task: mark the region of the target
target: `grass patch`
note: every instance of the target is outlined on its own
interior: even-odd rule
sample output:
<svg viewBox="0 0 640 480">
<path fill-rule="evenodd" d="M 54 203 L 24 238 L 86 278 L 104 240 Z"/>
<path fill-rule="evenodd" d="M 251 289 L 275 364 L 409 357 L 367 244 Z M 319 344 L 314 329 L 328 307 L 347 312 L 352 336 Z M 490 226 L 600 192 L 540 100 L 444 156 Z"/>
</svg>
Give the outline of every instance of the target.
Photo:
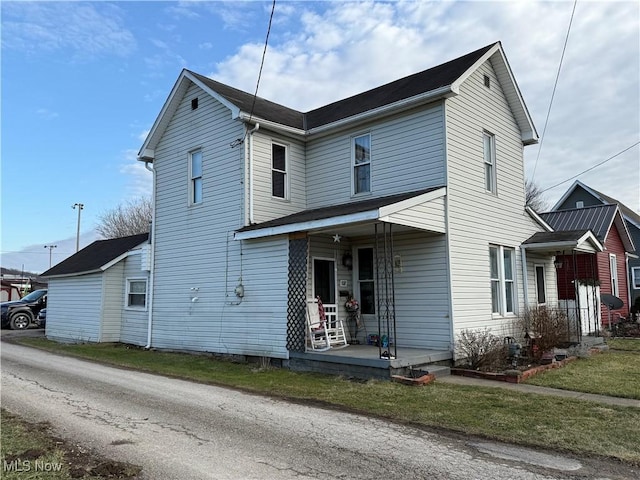
<svg viewBox="0 0 640 480">
<path fill-rule="evenodd" d="M 111 461 L 95 455 L 78 446 L 69 443 L 51 435 L 49 425 L 45 423 L 36 424 L 27 422 L 3 409 L 0 410 L 1 432 L 0 450 L 1 454 L 1 478 L 7 480 L 34 480 L 38 479 L 57 480 L 65 480 L 81 478 L 87 480 L 110 479 L 133 479 L 141 471 L 139 467 L 120 462 Z"/>
<path fill-rule="evenodd" d="M 535 395 L 500 389 L 462 386 L 436 382 L 424 387 L 416 388 L 385 381 L 354 382 L 340 377 L 291 371 L 273 368 L 260 369 L 253 365 L 224 361 L 211 356 L 148 351 L 114 344 L 62 345 L 44 339 L 24 338 L 19 342 L 53 351 L 159 374 L 167 375 L 305 402 L 319 402 L 334 408 L 383 417 L 397 421 L 524 445 L 536 446 L 581 454 L 611 457 L 635 464 L 640 464 L 640 408 L 608 406 L 565 398 Z"/>
<path fill-rule="evenodd" d="M 608 340 L 610 350 L 568 363 L 563 368 L 550 370 L 530 378 L 525 382 L 530 384 L 589 393 L 636 399 L 640 400 L 640 339 Z"/>
</svg>

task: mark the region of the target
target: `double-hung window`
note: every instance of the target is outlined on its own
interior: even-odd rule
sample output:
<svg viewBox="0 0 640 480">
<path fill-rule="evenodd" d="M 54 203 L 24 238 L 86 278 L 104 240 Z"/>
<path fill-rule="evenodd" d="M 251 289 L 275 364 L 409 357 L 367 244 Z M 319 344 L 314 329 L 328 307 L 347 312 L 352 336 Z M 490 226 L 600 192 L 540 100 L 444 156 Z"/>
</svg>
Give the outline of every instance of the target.
<svg viewBox="0 0 640 480">
<path fill-rule="evenodd" d="M 202 173 L 203 169 L 202 160 L 202 150 L 196 150 L 189 153 L 189 165 L 190 187 L 190 204 L 197 204 L 202 203 L 203 196 L 202 179 Z"/>
<path fill-rule="evenodd" d="M 288 195 L 287 180 L 287 148 L 283 145 L 272 143 L 272 196 L 279 198 L 286 199 Z"/>
<path fill-rule="evenodd" d="M 616 296 L 619 296 L 619 287 L 617 267 L 617 258 L 615 254 L 609 254 L 610 266 L 611 288 L 611 293 Z"/>
<path fill-rule="evenodd" d="M 360 298 L 360 312 L 363 314 L 375 314 L 375 291 L 374 274 L 375 276 L 373 247 L 357 248 L 357 274 L 358 290 Z"/>
<path fill-rule="evenodd" d="M 489 247 L 490 261 L 490 277 L 491 287 L 492 313 L 504 316 L 504 315 L 515 313 L 515 283 L 514 279 L 515 265 L 515 253 L 514 249 L 501 246 L 492 246 Z"/>
<path fill-rule="evenodd" d="M 126 304 L 127 308 L 136 309 L 146 309 L 147 284 L 147 279 L 127 279 L 127 283 Z"/>
<path fill-rule="evenodd" d="M 640 267 L 632 267 L 632 281 L 633 289 L 640 289 Z"/>
<path fill-rule="evenodd" d="M 535 265 L 536 294 L 537 299 L 537 303 L 540 305 L 546 304 L 546 289 L 545 266 L 543 265 Z"/>
<path fill-rule="evenodd" d="M 358 136 L 352 138 L 352 156 L 353 178 L 353 195 L 371 191 L 371 134 L 365 134 Z"/>
<path fill-rule="evenodd" d="M 485 189 L 489 192 L 496 194 L 496 166 L 495 143 L 495 136 L 492 134 L 487 132 L 483 132 L 483 149 L 485 172 Z"/>
</svg>

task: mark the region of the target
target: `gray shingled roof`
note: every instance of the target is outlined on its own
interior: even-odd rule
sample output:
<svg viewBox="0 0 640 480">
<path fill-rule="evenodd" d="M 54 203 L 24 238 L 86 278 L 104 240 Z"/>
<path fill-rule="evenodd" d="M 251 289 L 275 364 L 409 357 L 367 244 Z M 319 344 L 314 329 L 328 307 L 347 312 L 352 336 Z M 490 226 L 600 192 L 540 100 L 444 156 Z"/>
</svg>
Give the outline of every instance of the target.
<svg viewBox="0 0 640 480">
<path fill-rule="evenodd" d="M 539 244 L 544 243 L 565 242 L 578 241 L 590 230 L 574 230 L 572 231 L 546 232 L 537 232 L 528 239 L 523 242 L 523 244 Z"/>
<path fill-rule="evenodd" d="M 245 112 L 252 112 L 256 117 L 303 130 L 307 130 L 328 124 L 428 92 L 452 84 L 497 43 L 493 43 L 475 51 L 427 70 L 400 79 L 345 99 L 340 100 L 305 113 L 295 110 L 257 96 L 253 107 L 254 95 L 231 87 L 189 70 L 196 78 Z"/>
<path fill-rule="evenodd" d="M 617 209 L 617 205 L 599 205 L 581 208 L 549 212 L 540 214 L 541 218 L 551 226 L 556 231 L 562 231 L 591 230 L 600 242 L 604 241 L 614 219 Z"/>
<path fill-rule="evenodd" d="M 43 273 L 41 276 L 48 277 L 84 273 L 96 271 L 113 260 L 135 247 L 143 243 L 148 240 L 148 233 L 111 239 L 96 241 L 86 247 Z"/>
<path fill-rule="evenodd" d="M 422 190 L 370 199 L 362 201 L 330 206 L 307 210 L 272 220 L 244 227 L 238 230 L 238 232 L 243 232 L 292 224 L 297 223 L 324 219 L 344 215 L 348 215 L 376 209 L 402 201 L 442 188 L 442 186 L 438 186 Z"/>
</svg>

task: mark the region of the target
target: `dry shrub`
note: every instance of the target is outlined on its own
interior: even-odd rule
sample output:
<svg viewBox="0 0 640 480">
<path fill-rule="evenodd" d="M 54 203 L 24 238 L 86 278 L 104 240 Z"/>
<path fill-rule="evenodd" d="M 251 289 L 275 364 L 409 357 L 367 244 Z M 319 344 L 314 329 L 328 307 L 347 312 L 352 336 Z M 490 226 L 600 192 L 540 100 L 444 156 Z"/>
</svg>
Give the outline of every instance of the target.
<svg viewBox="0 0 640 480">
<path fill-rule="evenodd" d="M 569 340 L 569 323 L 567 315 L 561 309 L 542 306 L 527 308 L 524 313 L 519 319 L 519 324 L 524 336 L 528 334 L 535 338 L 534 343 L 535 347 L 531 351 L 534 360 L 539 360 L 543 353 L 551 350 L 565 343 Z"/>
<path fill-rule="evenodd" d="M 465 329 L 458 334 L 457 350 L 459 356 L 466 359 L 467 366 L 472 369 L 478 370 L 482 369 L 487 370 L 502 367 L 506 359 L 506 348 L 502 339 L 492 334 L 490 329 L 485 328 L 484 330 L 473 330 Z"/>
</svg>

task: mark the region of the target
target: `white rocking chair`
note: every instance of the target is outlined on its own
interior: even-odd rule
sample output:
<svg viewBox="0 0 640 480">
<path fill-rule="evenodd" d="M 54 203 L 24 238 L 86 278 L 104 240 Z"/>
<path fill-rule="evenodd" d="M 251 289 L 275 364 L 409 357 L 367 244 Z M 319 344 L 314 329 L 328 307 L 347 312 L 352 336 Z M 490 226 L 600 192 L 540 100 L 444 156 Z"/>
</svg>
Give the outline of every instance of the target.
<svg viewBox="0 0 640 480">
<path fill-rule="evenodd" d="M 307 345 L 309 350 L 316 351 L 326 351 L 332 348 L 340 348 L 348 346 L 348 342 L 346 336 L 342 320 L 338 318 L 336 306 L 325 305 L 325 318 L 321 318 L 319 307 L 317 299 L 312 299 L 307 301 Z"/>
</svg>

